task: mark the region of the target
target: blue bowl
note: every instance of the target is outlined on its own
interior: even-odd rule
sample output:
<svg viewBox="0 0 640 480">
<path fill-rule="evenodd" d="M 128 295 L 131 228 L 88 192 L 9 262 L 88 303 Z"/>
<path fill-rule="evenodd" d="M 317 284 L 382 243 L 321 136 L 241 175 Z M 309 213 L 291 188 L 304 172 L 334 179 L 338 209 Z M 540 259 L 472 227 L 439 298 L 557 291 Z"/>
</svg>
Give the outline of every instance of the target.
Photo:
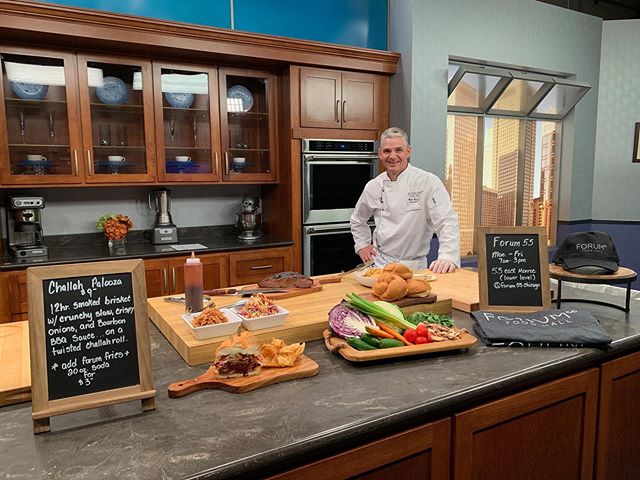
<svg viewBox="0 0 640 480">
<path fill-rule="evenodd" d="M 49 86 L 47 85 L 43 85 L 19 82 L 10 82 L 10 86 L 13 93 L 18 97 L 22 99 L 37 100 L 41 100 L 45 98 L 47 94 Z"/>
<path fill-rule="evenodd" d="M 110 105 L 121 105 L 127 102 L 129 95 L 129 88 L 124 81 L 116 77 L 105 77 L 103 80 L 103 85 L 96 88 L 96 94 L 98 98 L 102 103 Z"/>
<path fill-rule="evenodd" d="M 164 95 L 166 100 L 172 107 L 179 108 L 189 108 L 193 103 L 195 98 L 194 94 L 190 93 L 175 93 L 165 92 Z"/>
</svg>

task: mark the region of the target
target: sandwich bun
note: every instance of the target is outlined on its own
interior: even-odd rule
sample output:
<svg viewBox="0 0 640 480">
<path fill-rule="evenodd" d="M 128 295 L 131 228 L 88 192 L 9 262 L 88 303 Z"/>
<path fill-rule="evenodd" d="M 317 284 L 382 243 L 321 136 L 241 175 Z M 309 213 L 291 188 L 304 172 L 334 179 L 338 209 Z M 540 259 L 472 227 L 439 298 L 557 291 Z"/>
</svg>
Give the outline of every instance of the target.
<svg viewBox="0 0 640 480">
<path fill-rule="evenodd" d="M 390 263 L 385 265 L 383 269 L 383 273 L 386 272 L 393 273 L 397 275 L 406 280 L 412 278 L 413 272 L 409 267 L 401 263 Z"/>
<path fill-rule="evenodd" d="M 408 290 L 407 283 L 403 278 L 395 274 L 383 272 L 379 279 L 372 285 L 372 290 L 373 294 L 386 301 L 393 301 L 402 298 L 407 295 Z"/>
<path fill-rule="evenodd" d="M 425 280 L 413 278 L 408 280 L 407 281 L 408 293 L 407 295 L 411 297 L 423 297 L 429 295 L 431 290 L 431 286 L 429 282 Z"/>
<path fill-rule="evenodd" d="M 237 335 L 231 335 L 224 341 L 220 345 L 216 350 L 215 354 L 217 358 L 228 355 L 240 353 L 251 355 L 257 355 L 259 351 L 259 345 L 254 335 L 248 331 L 244 331 Z"/>
</svg>

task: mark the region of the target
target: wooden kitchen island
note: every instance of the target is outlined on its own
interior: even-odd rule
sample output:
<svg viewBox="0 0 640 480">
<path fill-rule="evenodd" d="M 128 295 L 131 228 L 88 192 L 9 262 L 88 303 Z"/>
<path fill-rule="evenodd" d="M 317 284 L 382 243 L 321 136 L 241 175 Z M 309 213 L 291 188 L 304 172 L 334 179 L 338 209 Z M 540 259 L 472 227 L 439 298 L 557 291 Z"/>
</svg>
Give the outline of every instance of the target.
<svg viewBox="0 0 640 480">
<path fill-rule="evenodd" d="M 593 311 L 614 341 L 610 350 L 549 348 L 517 349 L 486 347 L 480 343 L 468 351 L 384 361 L 370 364 L 354 364 L 328 351 L 321 340 L 308 342 L 305 354 L 317 362 L 321 370 L 317 376 L 278 384 L 241 395 L 211 389 L 174 400 L 167 395 L 168 384 L 201 375 L 208 366 L 189 367 L 157 328 L 151 327 L 151 349 L 156 391 L 156 410 L 141 414 L 137 404 L 121 404 L 52 418 L 51 433 L 34 436 L 31 430 L 31 406 L 27 403 L 0 408 L 0 478 L 172 478 L 228 478 L 331 479 L 356 477 L 367 479 L 420 478 L 443 479 L 635 479 L 640 469 L 638 450 L 624 447 L 637 444 L 640 426 L 636 416 L 640 395 L 640 304 L 632 298 L 630 314 L 597 305 L 570 305 Z M 469 314 L 453 310 L 457 326 L 473 328 Z M 585 295 L 583 290 L 574 290 L 572 296 Z M 316 306 L 319 313 L 332 305 Z"/>
</svg>

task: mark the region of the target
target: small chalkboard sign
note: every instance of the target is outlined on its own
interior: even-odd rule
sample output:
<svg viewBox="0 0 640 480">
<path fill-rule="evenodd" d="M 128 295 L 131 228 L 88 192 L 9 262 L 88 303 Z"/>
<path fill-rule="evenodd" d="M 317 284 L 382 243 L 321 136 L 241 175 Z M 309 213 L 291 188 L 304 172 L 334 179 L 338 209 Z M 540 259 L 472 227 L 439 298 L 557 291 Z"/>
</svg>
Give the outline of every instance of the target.
<svg viewBox="0 0 640 480">
<path fill-rule="evenodd" d="M 155 408 L 148 325 L 144 268 L 142 260 L 119 261 L 27 268 L 33 416 L 35 433 L 49 431 L 49 416 L 132 400 L 142 400 L 142 410 Z"/>
<path fill-rule="evenodd" d="M 486 310 L 512 312 L 530 312 L 545 309 L 550 309 L 551 305 L 546 234 L 544 227 L 479 227 L 477 231 L 479 286 L 479 309 Z"/>
</svg>

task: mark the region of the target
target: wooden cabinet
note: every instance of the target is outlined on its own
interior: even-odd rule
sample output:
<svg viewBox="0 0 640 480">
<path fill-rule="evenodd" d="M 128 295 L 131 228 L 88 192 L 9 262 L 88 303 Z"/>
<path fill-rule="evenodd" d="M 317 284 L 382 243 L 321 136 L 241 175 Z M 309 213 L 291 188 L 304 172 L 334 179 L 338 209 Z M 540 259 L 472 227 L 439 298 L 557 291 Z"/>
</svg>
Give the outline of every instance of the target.
<svg viewBox="0 0 640 480">
<path fill-rule="evenodd" d="M 415 428 L 339 454 L 270 478 L 269 480 L 309 480 L 321 478 L 325 480 L 355 479 L 362 480 L 403 480 L 407 479 L 424 480 L 449 480 L 450 423 L 449 419 L 440 421 Z"/>
<path fill-rule="evenodd" d="M 593 369 L 522 392 L 455 415 L 453 439 L 454 449 L 454 479 L 459 480 L 511 480 L 515 479 L 576 480 L 591 480 L 595 437 L 598 379 L 598 370 Z"/>
<path fill-rule="evenodd" d="M 184 280 L 183 267 L 186 260 L 187 256 L 182 257 L 172 257 L 169 259 L 153 259 L 144 261 L 145 267 L 145 275 L 147 291 L 147 297 L 155 297 L 180 293 L 184 293 Z M 203 285 L 204 289 L 210 289 L 223 287 L 229 285 L 228 264 L 228 258 L 227 254 L 204 254 L 199 257 L 203 265 Z"/>
<path fill-rule="evenodd" d="M 638 413 L 640 398 L 640 353 L 636 353 L 604 364 L 601 368 L 600 395 L 598 425 L 598 437 L 595 467 L 595 479 L 600 480 L 636 480 L 640 474 L 640 453 L 637 447 L 640 442 L 640 420 Z"/>
<path fill-rule="evenodd" d="M 153 62 L 154 86 L 159 179 L 163 181 L 185 182 L 196 181 L 218 182 L 221 178 L 221 167 L 220 160 L 221 152 L 219 122 L 218 74 L 217 69 L 194 65 L 173 64 Z"/>
<path fill-rule="evenodd" d="M 277 273 L 291 270 L 292 260 L 292 251 L 290 247 L 285 247 L 281 248 L 277 248 L 234 253 L 229 253 L 229 278 L 231 285 L 243 285 L 256 283 L 268 276 Z"/>
<path fill-rule="evenodd" d="M 257 182 L 264 183 L 278 181 L 277 159 L 278 155 L 275 129 L 277 124 L 276 99 L 276 81 L 273 75 L 260 71 L 242 69 L 220 68 L 220 126 L 224 159 L 223 180 L 229 182 Z"/>
<path fill-rule="evenodd" d="M 26 281 L 26 271 L 23 270 L 19 271 L 0 272 L 0 323 L 16 321 L 27 320 L 28 316 L 27 290 Z"/>
<path fill-rule="evenodd" d="M 375 130 L 380 128 L 380 123 L 382 116 L 386 122 L 387 107 L 382 102 L 388 103 L 388 86 L 387 79 L 383 76 L 372 74 L 349 72 L 312 68 L 300 68 L 300 127 L 347 129 Z"/>
<path fill-rule="evenodd" d="M 0 177 L 3 184 L 17 185 L 74 184 L 91 183 L 149 182 L 155 180 L 155 165 L 151 71 L 150 61 L 93 55 L 87 56 L 55 51 L 17 48 L 1 48 L 0 53 L 3 65 L 1 115 L 7 121 L 0 135 L 0 143 L 6 149 L 0 167 Z"/>
</svg>

